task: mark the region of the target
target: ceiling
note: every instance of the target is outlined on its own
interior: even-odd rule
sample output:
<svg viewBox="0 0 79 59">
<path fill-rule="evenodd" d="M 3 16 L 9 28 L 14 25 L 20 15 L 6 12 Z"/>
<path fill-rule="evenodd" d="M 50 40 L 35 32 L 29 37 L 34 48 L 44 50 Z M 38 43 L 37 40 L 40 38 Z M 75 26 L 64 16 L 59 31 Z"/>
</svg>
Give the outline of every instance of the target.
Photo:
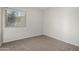
<svg viewBox="0 0 79 59">
<path fill-rule="evenodd" d="M 44 10 L 50 8 L 48 7 L 35 7 L 42 10 Z"/>
<path fill-rule="evenodd" d="M 10 8 L 20 9 L 25 10 L 27 8 L 36 8 L 42 10 L 48 9 L 50 7 L 12 7 Z"/>
</svg>

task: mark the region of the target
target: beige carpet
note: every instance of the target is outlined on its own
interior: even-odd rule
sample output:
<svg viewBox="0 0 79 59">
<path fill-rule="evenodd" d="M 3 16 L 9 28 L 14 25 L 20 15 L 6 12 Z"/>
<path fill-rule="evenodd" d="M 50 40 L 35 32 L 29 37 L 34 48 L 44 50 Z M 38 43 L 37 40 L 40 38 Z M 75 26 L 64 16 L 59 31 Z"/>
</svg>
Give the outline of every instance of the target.
<svg viewBox="0 0 79 59">
<path fill-rule="evenodd" d="M 56 39 L 45 36 L 38 36 L 36 37 L 35 37 L 24 39 L 11 42 L 5 43 L 4 43 L 0 49 L 2 51 L 79 51 L 79 47 L 66 43 Z"/>
</svg>

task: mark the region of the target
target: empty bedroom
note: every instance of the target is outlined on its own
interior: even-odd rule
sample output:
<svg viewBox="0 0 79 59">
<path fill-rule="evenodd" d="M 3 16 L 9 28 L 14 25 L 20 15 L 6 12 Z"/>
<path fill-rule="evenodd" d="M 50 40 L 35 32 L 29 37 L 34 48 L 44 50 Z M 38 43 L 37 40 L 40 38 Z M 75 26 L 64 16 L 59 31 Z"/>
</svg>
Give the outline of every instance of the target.
<svg viewBox="0 0 79 59">
<path fill-rule="evenodd" d="M 0 51 L 79 51 L 79 7 L 0 7 Z"/>
</svg>

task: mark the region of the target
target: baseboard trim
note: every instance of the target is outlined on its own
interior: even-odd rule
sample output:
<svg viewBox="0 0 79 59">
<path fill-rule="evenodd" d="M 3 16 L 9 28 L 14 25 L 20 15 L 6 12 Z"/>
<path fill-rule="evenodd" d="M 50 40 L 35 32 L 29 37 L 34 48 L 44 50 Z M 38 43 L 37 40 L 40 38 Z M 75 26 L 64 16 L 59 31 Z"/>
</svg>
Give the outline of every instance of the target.
<svg viewBox="0 0 79 59">
<path fill-rule="evenodd" d="M 42 36 L 44 35 L 37 35 L 35 36 L 26 37 L 19 39 L 10 41 L 4 42 L 1 44 L 12 42 L 20 40 L 32 38 Z"/>
<path fill-rule="evenodd" d="M 68 42 L 64 40 L 62 40 L 59 38 L 53 36 L 53 37 L 48 35 L 42 34 L 44 35 L 38 35 L 25 38 L 17 39 L 18 40 L 8 41 L 11 42 L 18 41 L 19 40 L 32 38 L 41 36 L 45 36 L 51 38 L 55 38 L 53 39 L 59 40 L 66 43 L 71 44 L 71 45 L 79 47 L 79 45 L 77 45 L 73 43 Z M 2 42 L 5 43 L 9 43 L 7 42 Z"/>
<path fill-rule="evenodd" d="M 61 40 L 60 38 L 56 37 L 52 36 L 54 37 L 47 35 L 43 35 L 49 37 L 49 38 L 53 38 L 57 40 L 59 40 L 68 44 L 72 44 L 71 45 L 79 47 L 79 45 L 76 45 L 78 44 L 67 42 L 69 41 Z"/>
</svg>

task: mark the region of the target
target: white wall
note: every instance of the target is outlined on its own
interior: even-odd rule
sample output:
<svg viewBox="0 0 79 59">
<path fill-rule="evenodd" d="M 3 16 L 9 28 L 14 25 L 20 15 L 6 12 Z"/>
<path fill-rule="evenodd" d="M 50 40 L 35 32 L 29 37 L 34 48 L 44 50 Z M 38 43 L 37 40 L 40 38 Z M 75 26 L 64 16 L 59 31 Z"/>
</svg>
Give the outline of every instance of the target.
<svg viewBox="0 0 79 59">
<path fill-rule="evenodd" d="M 1 40 L 1 15 L 0 16 L 0 42 Z M 0 8 L 0 12 L 1 14 L 1 9 Z"/>
<path fill-rule="evenodd" d="M 26 12 L 26 27 L 5 27 L 5 15 L 3 11 L 4 17 L 3 16 L 4 30 L 4 34 L 3 32 L 4 36 L 3 38 L 4 38 L 3 42 L 7 42 L 16 40 L 30 37 L 40 35 L 42 34 L 42 11 L 36 8 L 23 8 L 25 9 L 21 8 L 16 8 L 19 9 L 20 9 Z"/>
<path fill-rule="evenodd" d="M 73 8 L 50 8 L 44 11 L 44 21 L 43 26 L 44 24 L 43 33 L 43 34 L 48 36 L 53 37 L 66 42 L 79 46 L 79 8 L 75 8 L 77 7 Z"/>
<path fill-rule="evenodd" d="M 2 26 L 1 25 L 2 25 L 1 21 L 2 23 L 1 17 L 1 13 L 0 15 L 0 47 L 2 42 L 2 36 L 3 38 L 2 33 Z M 0 14 L 1 12 L 1 7 L 0 9 Z"/>
<path fill-rule="evenodd" d="M 13 28 L 9 27 L 10 28 L 5 27 L 5 15 L 3 11 L 4 16 L 3 19 L 4 26 L 3 30 L 4 28 L 4 34 L 3 32 L 4 36 L 3 38 L 4 40 L 2 41 L 7 42 L 17 40 L 30 37 L 40 35 L 42 35 L 42 33 L 45 35 L 52 37 L 54 37 L 58 39 L 72 44 L 77 45 L 79 46 L 79 8 L 50 8 L 42 10 L 41 10 L 37 8 L 18 8 L 27 12 L 25 13 L 27 14 L 26 17 L 27 18 L 26 21 L 26 27 L 11 27 Z"/>
</svg>

